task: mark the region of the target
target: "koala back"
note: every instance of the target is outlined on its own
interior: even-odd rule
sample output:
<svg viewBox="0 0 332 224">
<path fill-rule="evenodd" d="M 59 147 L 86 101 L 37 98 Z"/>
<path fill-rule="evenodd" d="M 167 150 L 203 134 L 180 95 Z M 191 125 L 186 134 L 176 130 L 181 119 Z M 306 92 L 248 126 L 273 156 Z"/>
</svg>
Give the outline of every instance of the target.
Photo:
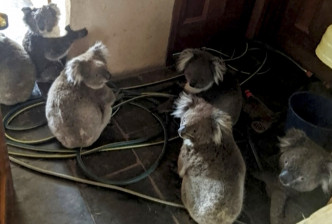
<svg viewBox="0 0 332 224">
<path fill-rule="evenodd" d="M 17 103 L 26 101 L 31 95 L 34 85 L 36 78 L 36 71 L 34 65 L 26 51 L 18 44 L 4 35 L 0 33 L 0 104 L 12 105 Z"/>
<path fill-rule="evenodd" d="M 115 97 L 112 91 L 106 84 L 110 77 L 110 73 L 107 71 L 107 67 L 105 57 L 106 50 L 105 46 L 100 43 L 96 43 L 93 47 L 89 48 L 86 52 L 76 57 L 69 61 L 59 77 L 54 82 L 49 91 L 46 106 L 46 115 L 50 129 L 60 142 L 65 146 L 69 148 L 81 147 L 85 147 L 90 145 L 98 139 L 102 131 L 110 120 L 112 111 L 111 107 L 115 101 Z"/>
<path fill-rule="evenodd" d="M 115 97 L 111 89 L 106 87 L 96 90 L 91 89 L 84 85 L 75 86 L 67 82 L 67 77 L 62 73 L 54 82 L 50 88 L 46 104 L 46 116 L 50 130 L 63 145 L 68 148 L 85 147 L 89 146 L 98 139 L 102 131 L 110 120 L 112 111 L 112 106 Z"/>
</svg>

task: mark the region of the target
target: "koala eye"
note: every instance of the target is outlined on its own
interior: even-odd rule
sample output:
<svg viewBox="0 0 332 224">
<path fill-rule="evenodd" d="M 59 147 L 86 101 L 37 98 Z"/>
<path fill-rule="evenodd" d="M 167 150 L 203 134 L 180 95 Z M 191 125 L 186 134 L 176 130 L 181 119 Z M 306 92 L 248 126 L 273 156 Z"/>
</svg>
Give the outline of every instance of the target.
<svg viewBox="0 0 332 224">
<path fill-rule="evenodd" d="M 284 163 L 286 166 L 288 164 L 288 160 L 285 160 Z"/>
<path fill-rule="evenodd" d="M 303 177 L 304 176 L 300 177 L 300 181 L 304 181 L 306 179 Z"/>
</svg>

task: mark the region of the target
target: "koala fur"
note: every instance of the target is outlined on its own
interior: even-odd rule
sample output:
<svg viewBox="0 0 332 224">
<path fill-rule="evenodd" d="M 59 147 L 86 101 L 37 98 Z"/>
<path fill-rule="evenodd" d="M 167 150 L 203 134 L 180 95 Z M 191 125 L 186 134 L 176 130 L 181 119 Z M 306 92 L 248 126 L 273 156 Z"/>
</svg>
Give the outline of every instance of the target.
<svg viewBox="0 0 332 224">
<path fill-rule="evenodd" d="M 64 67 L 60 60 L 66 56 L 72 43 L 76 40 L 84 37 L 88 34 L 86 28 L 76 31 L 71 30 L 70 25 L 66 26 L 67 35 L 60 37 L 56 37 L 50 38 L 46 36 L 57 26 L 60 13 L 57 5 L 52 3 L 38 8 L 34 8 L 32 9 L 28 7 L 22 8 L 24 15 L 24 21 L 29 28 L 23 40 L 23 46 L 30 56 L 36 67 L 37 71 L 37 81 L 42 82 L 52 82 L 60 73 Z"/>
<path fill-rule="evenodd" d="M 181 118 L 181 124 L 178 132 L 183 141 L 178 161 L 178 174 L 182 178 L 181 197 L 184 205 L 193 219 L 200 224 L 229 224 L 234 222 L 241 212 L 243 201 L 246 167 L 240 151 L 235 142 L 232 133 L 231 117 L 226 113 L 208 103 L 203 99 L 196 96 L 183 93 L 176 102 L 176 108 L 173 114 L 176 118 Z"/>
<path fill-rule="evenodd" d="M 14 41 L 4 35 L 0 33 L 0 103 L 7 105 L 14 105 L 14 104 L 26 101 L 31 95 L 34 85 L 36 78 L 36 72 L 35 67 L 26 51 L 18 44 Z"/>
<path fill-rule="evenodd" d="M 192 94 L 196 94 L 223 111 L 229 114 L 232 118 L 233 125 L 235 125 L 239 118 L 242 107 L 242 95 L 239 83 L 237 81 L 230 73 L 226 73 L 226 67 L 224 61 L 220 58 L 200 49 L 185 49 L 181 53 L 177 62 L 177 71 L 184 74 L 187 81 L 185 87 L 185 91 Z"/>
<path fill-rule="evenodd" d="M 299 194 L 303 194 L 305 192 L 311 192 L 321 186 L 323 191 L 327 194 L 331 194 L 332 186 L 332 155 L 330 154 L 310 139 L 302 130 L 292 128 L 286 131 L 285 137 L 279 137 L 279 144 L 281 155 L 279 159 L 281 169 L 280 174 L 276 175 L 269 173 L 262 173 L 254 175 L 259 179 L 262 180 L 267 184 L 267 191 L 271 198 L 270 219 L 271 224 L 288 224 L 295 223 L 301 220 L 301 215 L 296 213 L 294 207 L 299 207 L 299 205 L 295 206 L 290 205 L 291 200 L 289 199 L 295 197 Z M 290 214 L 287 210 L 294 210 Z"/>
<path fill-rule="evenodd" d="M 60 142 L 67 148 L 86 147 L 91 145 L 96 141 L 107 124 L 110 120 L 112 111 L 112 106 L 115 100 L 112 90 L 105 84 L 110 80 L 111 76 L 107 69 L 106 59 L 107 53 L 107 48 L 101 42 L 97 42 L 94 46 L 90 47 L 86 52 L 72 59 L 67 63 L 65 68 L 57 79 L 53 83 L 49 91 L 46 106 L 46 115 L 49 127 L 51 131 Z"/>
<path fill-rule="evenodd" d="M 317 187 L 321 186 L 323 191 L 326 193 L 332 193 L 332 155 L 325 150 L 313 141 L 301 130 L 292 128 L 287 131 L 285 136 L 279 139 L 280 152 L 282 153 L 280 157 L 280 164 L 281 172 L 279 176 L 280 181 L 284 186 L 292 188 L 297 191 L 302 192 L 312 191 Z"/>
</svg>

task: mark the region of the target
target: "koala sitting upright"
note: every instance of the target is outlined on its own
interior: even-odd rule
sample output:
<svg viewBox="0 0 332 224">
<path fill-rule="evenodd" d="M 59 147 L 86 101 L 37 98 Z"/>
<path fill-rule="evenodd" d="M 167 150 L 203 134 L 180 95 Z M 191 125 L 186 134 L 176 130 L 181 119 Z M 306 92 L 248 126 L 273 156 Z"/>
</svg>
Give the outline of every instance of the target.
<svg viewBox="0 0 332 224">
<path fill-rule="evenodd" d="M 185 49 L 180 55 L 177 61 L 177 70 L 182 73 L 183 72 L 187 81 L 185 87 L 185 91 L 189 93 L 196 94 L 223 111 L 227 113 L 231 116 L 233 125 L 235 125 L 239 118 L 242 106 L 242 95 L 239 83 L 237 81 L 230 73 L 226 73 L 226 67 L 222 59 L 200 49 Z"/>
<path fill-rule="evenodd" d="M 183 93 L 176 102 L 176 108 L 173 114 L 176 118 L 181 118 L 181 124 L 178 132 L 183 141 L 178 161 L 178 174 L 182 178 L 181 197 L 184 205 L 193 219 L 200 224 L 230 224 L 234 222 L 241 212 L 243 202 L 244 184 L 246 169 L 245 164 L 240 151 L 233 138 L 232 131 L 232 125 L 230 116 L 226 113 L 208 103 L 201 98 Z"/>
<path fill-rule="evenodd" d="M 46 106 L 46 115 L 49 127 L 51 131 L 60 142 L 67 148 L 86 147 L 91 145 L 96 141 L 107 124 L 110 120 L 112 111 L 112 106 L 115 100 L 112 90 L 105 84 L 110 80 L 111 76 L 107 69 L 106 61 L 107 49 L 101 42 L 98 42 L 84 53 L 72 59 L 67 63 L 65 68 L 57 79 L 53 83 L 49 91 Z"/>
<path fill-rule="evenodd" d="M 34 85 L 36 78 L 36 69 L 29 56 L 23 48 L 18 44 L 14 41 L 4 35 L 5 34 L 0 33 L 0 103 L 7 105 L 14 105 L 14 104 L 26 101 L 31 95 Z"/>
<path fill-rule="evenodd" d="M 22 8 L 24 15 L 24 21 L 29 28 L 23 40 L 23 46 L 30 56 L 36 67 L 37 71 L 37 82 L 53 82 L 63 69 L 64 66 L 60 60 L 66 56 L 72 43 L 76 40 L 86 36 L 88 31 L 85 28 L 77 31 L 72 31 L 69 25 L 65 28 L 67 32 L 66 36 L 50 38 L 44 36 L 51 32 L 57 26 L 59 18 L 59 10 L 56 4 L 51 4 L 38 8 L 34 8 L 32 9 L 28 7 Z"/>
</svg>

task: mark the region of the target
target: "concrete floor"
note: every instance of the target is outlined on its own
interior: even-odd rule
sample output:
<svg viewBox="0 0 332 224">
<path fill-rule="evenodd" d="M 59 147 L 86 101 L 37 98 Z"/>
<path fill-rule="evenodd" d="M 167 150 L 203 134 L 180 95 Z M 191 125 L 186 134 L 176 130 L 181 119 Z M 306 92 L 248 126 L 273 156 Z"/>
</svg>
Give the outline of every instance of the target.
<svg viewBox="0 0 332 224">
<path fill-rule="evenodd" d="M 144 224 L 149 223 L 168 224 L 173 223 L 180 224 L 194 223 L 185 210 L 155 203 L 113 190 L 75 183 L 51 177 L 30 171 L 12 163 L 12 172 L 16 196 L 16 202 L 11 223 L 18 224 L 104 224 L 108 223 L 117 224 Z M 264 170 L 277 170 L 277 136 L 282 136 L 287 106 L 287 100 L 291 93 L 300 89 L 310 89 L 313 83 L 318 85 L 315 79 L 309 79 L 296 68 L 282 58 L 273 55 L 267 66 L 272 69 L 264 75 L 259 75 L 241 87 L 248 88 L 274 111 L 279 113 L 279 118 L 268 131 L 262 134 L 255 133 L 249 126 L 250 119 L 243 113 L 238 123 L 234 128 L 235 138 L 246 162 L 248 172 L 246 177 L 245 196 L 243 211 L 237 223 L 258 224 L 264 224 L 269 223 L 269 199 L 266 192 L 264 183 L 254 178 L 251 173 L 259 171 L 252 149 L 255 149 Z M 83 157 L 86 166 L 100 177 L 117 180 L 134 176 L 148 169 L 154 162 L 161 152 L 161 145 L 142 148 L 111 152 L 105 152 Z M 181 203 L 180 196 L 181 181 L 177 174 L 177 158 L 182 141 L 178 139 L 170 142 L 167 147 L 166 152 L 157 168 L 151 175 L 139 182 L 125 186 L 125 188 L 172 202 Z M 143 110 L 127 104 L 112 119 L 94 146 L 152 135 L 160 130 L 158 123 L 147 113 Z M 34 159 L 19 158 L 28 163 L 45 169 L 85 178 L 75 159 L 58 160 Z M 299 196 L 292 201 L 296 207 L 305 217 L 324 205 L 328 199 L 318 188 L 313 192 Z M 128 86 L 169 77 L 175 74 L 172 70 L 139 76 L 116 82 L 118 86 Z M 139 90 L 140 91 L 158 91 L 176 94 L 180 91 L 178 84 L 183 83 L 183 79 L 169 82 Z M 42 107 L 26 113 L 13 122 L 26 124 L 43 118 L 44 112 Z M 176 136 L 177 121 L 170 117 L 166 118 L 161 114 L 162 118 L 167 125 L 170 138 Z M 13 133 L 13 135 L 23 138 L 37 138 L 48 134 L 47 128 L 38 130 L 32 133 Z M 60 144 L 54 141 L 44 147 L 61 148 Z M 2 106 L 3 115 L 11 108 Z M 15 151 L 15 147 L 9 146 L 9 152 Z M 155 112 L 155 107 L 150 103 L 145 103 L 151 107 Z M 251 138 L 251 146 L 247 140 Z M 285 67 L 290 68 L 285 72 Z M 238 77 L 243 80 L 243 76 Z"/>
</svg>

